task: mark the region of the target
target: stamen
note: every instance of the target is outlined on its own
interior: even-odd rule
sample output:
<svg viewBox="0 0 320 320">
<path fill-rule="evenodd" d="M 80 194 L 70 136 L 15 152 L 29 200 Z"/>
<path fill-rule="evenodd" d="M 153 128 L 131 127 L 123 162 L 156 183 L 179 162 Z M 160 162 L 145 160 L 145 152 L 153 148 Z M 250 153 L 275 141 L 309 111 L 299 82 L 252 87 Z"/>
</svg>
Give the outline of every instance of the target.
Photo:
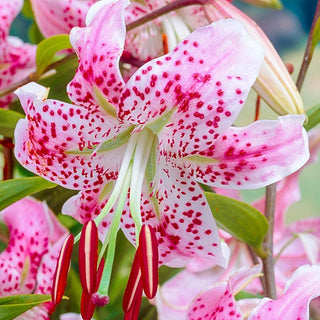
<svg viewBox="0 0 320 320">
<path fill-rule="evenodd" d="M 91 299 L 95 306 L 101 307 L 107 305 L 109 302 L 110 301 L 109 296 L 105 295 L 101 295 L 100 293 L 96 292 L 92 295 Z M 97 292 L 101 281 L 102 276 L 105 265 L 105 260 L 106 259 L 102 258 L 100 263 L 99 266 L 97 273 L 96 288 L 96 290 Z"/>
<path fill-rule="evenodd" d="M 94 313 L 95 307 L 91 299 L 92 295 L 90 294 L 85 293 L 85 291 L 82 292 L 82 293 L 80 309 L 81 317 L 82 315 L 83 320 L 91 320 Z"/>
<path fill-rule="evenodd" d="M 140 261 L 141 271 L 143 286 L 144 291 L 147 298 L 152 299 L 156 295 L 158 284 L 158 244 L 155 232 L 153 228 L 149 225 L 143 225 L 140 234 L 139 248 L 138 252 L 140 253 Z"/>
<path fill-rule="evenodd" d="M 162 33 L 162 42 L 163 50 L 164 54 L 168 54 L 169 53 L 168 44 L 168 39 L 166 34 L 164 33 Z"/>
<path fill-rule="evenodd" d="M 132 174 L 132 165 L 130 165 L 126 174 L 125 179 L 123 183 L 123 189 L 119 197 L 118 201 L 118 205 L 115 211 L 114 216 L 107 235 L 100 252 L 99 258 L 100 262 L 108 246 L 108 250 L 106 260 L 105 267 L 103 271 L 101 282 L 98 291 L 98 295 L 108 296 L 111 275 L 114 258 L 115 252 L 117 233 L 119 229 L 119 226 L 124 206 L 126 202 L 130 183 L 130 179 Z"/>
<path fill-rule="evenodd" d="M 91 220 L 85 223 L 81 234 L 79 246 L 79 268 L 80 280 L 83 290 L 87 294 L 93 294 L 96 290 L 97 269 L 98 251 L 98 231 L 95 222 Z"/>
<path fill-rule="evenodd" d="M 139 313 L 142 299 L 142 286 L 143 285 L 139 286 L 137 290 L 139 290 L 136 295 L 132 304 L 131 308 L 126 312 L 125 311 L 124 320 L 138 320 Z"/>
<path fill-rule="evenodd" d="M 130 189 L 130 209 L 131 215 L 135 223 L 136 229 L 136 241 L 139 235 L 142 223 L 141 220 L 141 214 L 140 207 L 142 187 L 143 182 L 148 161 L 154 135 L 147 128 L 140 133 L 137 145 L 134 156 Z M 135 245 L 138 246 L 138 241 Z"/>
<path fill-rule="evenodd" d="M 56 268 L 53 279 L 52 292 L 51 290 L 52 301 L 54 305 L 59 304 L 62 299 L 65 289 L 67 281 L 68 272 L 70 264 L 72 251 L 74 243 L 74 236 L 70 233 L 64 241 L 62 245 L 57 263 Z"/>
<path fill-rule="evenodd" d="M 134 134 L 132 134 L 128 142 L 127 148 L 124 155 L 121 167 L 119 171 L 118 178 L 115 185 L 112 193 L 109 198 L 107 203 L 100 213 L 95 219 L 96 224 L 99 225 L 105 217 L 110 211 L 116 202 L 120 193 L 122 190 L 123 185 L 125 177 L 126 177 L 128 168 L 131 161 L 132 156 L 135 150 L 137 141 L 138 135 Z"/>
<path fill-rule="evenodd" d="M 125 313 L 126 312 L 130 311 L 131 307 L 133 306 L 134 302 L 137 298 L 138 297 L 142 295 L 142 292 L 143 286 L 141 278 L 140 259 L 138 251 L 140 249 L 138 248 L 136 253 L 134 259 L 129 277 L 126 289 L 124 294 L 122 306 Z"/>
</svg>

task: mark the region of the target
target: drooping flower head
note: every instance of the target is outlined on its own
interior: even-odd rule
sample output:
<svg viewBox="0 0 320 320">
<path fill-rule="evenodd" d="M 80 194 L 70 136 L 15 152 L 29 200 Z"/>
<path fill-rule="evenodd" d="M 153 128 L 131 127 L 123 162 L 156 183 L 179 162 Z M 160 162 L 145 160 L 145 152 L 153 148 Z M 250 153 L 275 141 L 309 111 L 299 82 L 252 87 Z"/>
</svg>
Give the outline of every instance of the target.
<svg viewBox="0 0 320 320">
<path fill-rule="evenodd" d="M 58 221 L 47 205 L 32 198 L 24 198 L 1 211 L 0 217 L 7 226 L 9 231 L 9 241 L 8 246 L 0 255 L 0 265 L 1 269 L 0 280 L 0 296 L 2 297 L 10 295 L 34 293 L 41 294 L 50 294 L 53 275 L 61 244 L 68 231 Z M 52 303 L 46 303 L 33 308 L 17 318 L 22 319 L 49 319 L 48 313 L 52 312 Z"/>
<path fill-rule="evenodd" d="M 99 238 L 113 244 L 119 224 L 127 237 L 135 244 L 143 223 L 155 229 L 159 250 L 159 262 L 181 267 L 190 257 L 201 256 L 223 265 L 217 229 L 205 197 L 197 182 L 230 188 L 255 188 L 271 183 L 296 170 L 305 163 L 308 157 L 307 139 L 302 125 L 304 116 L 287 116 L 275 121 L 259 121 L 245 128 L 230 127 L 240 111 L 263 59 L 263 51 L 258 43 L 252 40 L 241 23 L 231 20 L 219 22 L 200 29 L 189 35 L 171 52 L 144 65 L 126 82 L 122 78 L 119 68 L 119 62 L 123 49 L 125 37 L 124 10 L 128 4 L 125 0 L 107 4 L 101 1 L 89 9 L 86 28 L 74 28 L 71 33 L 70 40 L 79 58 L 79 69 L 68 87 L 68 94 L 74 105 L 48 99 L 46 89 L 34 83 L 21 88 L 16 92 L 27 115 L 26 119 L 19 122 L 16 129 L 16 157 L 27 169 L 68 188 L 80 190 L 78 195 L 68 200 L 62 210 L 83 222 L 94 219 L 99 226 Z"/>
<path fill-rule="evenodd" d="M 12 22 L 22 8 L 23 0 L 3 0 L 0 4 L 0 10 L 1 14 L 0 21 L 0 91 L 4 91 L 9 86 L 22 79 L 35 70 L 35 58 L 36 46 L 28 44 L 24 44 L 19 38 L 15 37 L 9 36 L 10 27 Z M 10 94 L 0 98 L 0 108 L 6 107 L 11 102 L 15 95 Z"/>
</svg>

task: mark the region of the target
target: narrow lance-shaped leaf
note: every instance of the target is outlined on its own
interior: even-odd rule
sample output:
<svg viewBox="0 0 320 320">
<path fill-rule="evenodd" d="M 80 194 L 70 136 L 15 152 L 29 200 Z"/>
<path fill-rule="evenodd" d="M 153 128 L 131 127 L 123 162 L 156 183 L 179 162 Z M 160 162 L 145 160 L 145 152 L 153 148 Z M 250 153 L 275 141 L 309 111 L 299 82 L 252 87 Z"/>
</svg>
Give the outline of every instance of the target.
<svg viewBox="0 0 320 320">
<path fill-rule="evenodd" d="M 13 138 L 14 134 L 14 130 L 17 123 L 19 119 L 24 118 L 24 115 L 20 113 L 10 110 L 4 109 L 0 109 L 0 135 L 7 137 Z"/>
<path fill-rule="evenodd" d="M 40 42 L 38 45 L 36 56 L 37 73 L 39 76 L 44 72 L 47 67 L 52 61 L 55 54 L 59 51 L 72 48 L 72 47 L 69 40 L 69 35 L 56 35 L 49 38 L 47 38 Z"/>
<path fill-rule="evenodd" d="M 262 213 L 246 203 L 230 198 L 210 192 L 204 192 L 215 220 L 220 228 L 228 232 L 235 237 L 251 246 L 259 256 L 263 257 L 266 253 L 262 250 L 262 242 L 268 229 L 268 222 Z"/>
<path fill-rule="evenodd" d="M 29 195 L 40 191 L 46 189 L 53 188 L 57 185 L 44 179 L 40 177 L 30 177 L 26 178 L 13 179 L 0 182 L 0 211 L 15 202 Z"/>
<path fill-rule="evenodd" d="M 49 295 L 25 294 L 27 295 L 16 295 L 5 297 L 0 298 L 0 320 L 10 320 L 15 318 L 19 315 L 25 312 L 33 307 L 42 303 L 47 302 L 51 300 L 51 296 Z"/>
</svg>

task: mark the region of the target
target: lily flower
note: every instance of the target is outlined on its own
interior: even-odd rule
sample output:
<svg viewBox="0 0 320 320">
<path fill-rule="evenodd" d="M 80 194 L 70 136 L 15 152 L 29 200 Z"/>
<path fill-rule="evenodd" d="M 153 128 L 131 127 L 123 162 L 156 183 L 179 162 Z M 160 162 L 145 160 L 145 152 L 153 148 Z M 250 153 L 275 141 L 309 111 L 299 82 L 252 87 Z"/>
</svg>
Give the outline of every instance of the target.
<svg viewBox="0 0 320 320">
<path fill-rule="evenodd" d="M 100 239 L 109 247 L 105 265 L 112 264 L 116 237 L 119 226 L 130 241 L 138 246 L 137 240 L 143 224 L 148 224 L 155 230 L 159 248 L 159 264 L 165 263 L 171 266 L 182 266 L 192 257 L 201 256 L 219 264 L 224 264 L 216 226 L 209 207 L 198 182 L 214 186 L 243 189 L 260 187 L 274 182 L 295 171 L 305 163 L 309 156 L 306 134 L 302 126 L 304 116 L 286 116 L 274 121 L 258 121 L 248 127 L 236 128 L 231 126 L 237 116 L 258 73 L 263 57 L 263 50 L 247 33 L 241 23 L 233 20 L 221 21 L 199 29 L 180 42 L 173 51 L 144 65 L 125 83 L 119 69 L 119 60 L 123 51 L 125 36 L 124 11 L 128 4 L 127 0 L 110 3 L 101 1 L 89 9 L 86 28 L 74 28 L 71 33 L 70 40 L 79 58 L 79 66 L 75 76 L 68 86 L 68 94 L 73 104 L 47 99 L 47 89 L 34 83 L 22 87 L 16 91 L 27 116 L 17 124 L 15 133 L 16 141 L 15 154 L 20 163 L 33 172 L 67 188 L 80 190 L 79 194 L 69 199 L 62 209 L 63 213 L 71 215 L 83 223 L 93 219 L 98 226 Z"/>
<path fill-rule="evenodd" d="M 32 198 L 24 198 L 1 211 L 0 217 L 7 226 L 10 234 L 8 246 L 0 255 L 0 265 L 1 269 L 0 280 L 0 297 L 18 294 L 26 294 L 30 293 L 43 294 L 50 294 L 55 265 L 57 261 L 61 244 L 68 231 L 61 225 L 45 203 L 36 200 Z M 42 319 L 49 319 L 49 315 L 53 310 L 53 305 L 49 302 L 33 308 L 16 318 L 25 320 Z"/>
<path fill-rule="evenodd" d="M 12 22 L 22 8 L 23 0 L 2 0 L 0 4 L 0 10 L 1 14 L 0 21 L 0 91 L 4 91 L 11 85 L 28 76 L 31 72 L 35 71 L 35 60 L 36 46 L 23 43 L 18 37 L 9 36 L 10 27 Z M 13 93 L 0 98 L 0 108 L 8 107 L 8 105 L 14 98 Z"/>
<path fill-rule="evenodd" d="M 239 283 L 245 279 L 245 275 L 239 271 L 239 278 L 231 277 L 228 282 L 215 284 L 213 287 L 202 293 L 195 298 L 189 307 L 188 316 L 187 320 L 207 319 L 210 314 L 215 320 L 232 319 L 241 320 L 245 318 L 249 320 L 281 320 L 285 318 L 290 319 L 294 319 L 309 320 L 309 302 L 320 295 L 320 267 L 305 265 L 296 270 L 290 279 L 287 281 L 285 290 L 282 296 L 275 300 L 264 298 L 258 302 L 257 306 L 252 311 L 245 315 L 241 312 L 239 304 L 235 299 L 234 295 L 239 289 Z"/>
</svg>

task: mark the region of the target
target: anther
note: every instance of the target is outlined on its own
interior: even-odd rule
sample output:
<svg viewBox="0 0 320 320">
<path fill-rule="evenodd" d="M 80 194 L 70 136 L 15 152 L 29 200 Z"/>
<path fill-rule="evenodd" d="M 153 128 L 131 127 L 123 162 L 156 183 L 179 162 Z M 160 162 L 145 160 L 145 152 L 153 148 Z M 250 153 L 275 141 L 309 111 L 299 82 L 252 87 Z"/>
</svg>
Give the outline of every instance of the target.
<svg viewBox="0 0 320 320">
<path fill-rule="evenodd" d="M 74 236 L 70 233 L 64 241 L 61 248 L 54 275 L 52 288 L 51 295 L 53 304 L 55 305 L 59 304 L 62 299 L 65 290 L 67 279 L 71 258 L 72 251 L 74 243 Z"/>
</svg>

